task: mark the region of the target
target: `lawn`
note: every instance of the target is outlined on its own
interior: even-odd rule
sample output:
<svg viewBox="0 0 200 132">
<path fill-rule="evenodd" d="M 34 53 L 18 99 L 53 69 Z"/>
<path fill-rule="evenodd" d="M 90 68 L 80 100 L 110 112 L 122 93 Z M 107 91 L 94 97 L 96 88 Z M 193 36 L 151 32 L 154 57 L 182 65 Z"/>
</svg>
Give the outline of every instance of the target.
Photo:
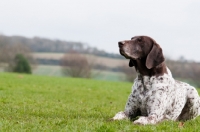
<svg viewBox="0 0 200 132">
<path fill-rule="evenodd" d="M 31 75 L 0 73 L 0 131 L 4 132 L 11 131 L 21 132 L 30 131 L 41 132 L 39 131 L 77 132 L 127 132 L 142 131 L 153 132 L 157 131 L 176 132 L 183 131 L 192 132 L 196 132 L 200 131 L 200 117 L 190 121 L 184 122 L 183 126 L 179 127 L 179 122 L 166 121 L 156 125 L 148 125 L 146 126 L 134 125 L 129 120 L 119 121 L 109 121 L 110 118 L 115 115 L 115 113 L 124 109 L 124 106 L 131 89 L 131 83 L 119 82 L 112 82 L 95 80 L 72 78 L 54 77 Z"/>
</svg>

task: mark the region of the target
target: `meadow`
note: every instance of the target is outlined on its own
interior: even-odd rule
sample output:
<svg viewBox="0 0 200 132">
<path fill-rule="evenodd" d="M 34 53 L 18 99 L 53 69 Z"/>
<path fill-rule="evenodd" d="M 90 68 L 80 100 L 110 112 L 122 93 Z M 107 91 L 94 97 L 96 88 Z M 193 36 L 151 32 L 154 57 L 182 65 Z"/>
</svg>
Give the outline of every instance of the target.
<svg viewBox="0 0 200 132">
<path fill-rule="evenodd" d="M 148 125 L 144 126 L 138 125 L 134 125 L 130 120 L 118 121 L 110 121 L 109 119 L 115 115 L 119 111 L 123 110 L 125 103 L 130 92 L 132 84 L 124 82 L 113 82 L 105 81 L 74 78 L 54 77 L 38 75 L 12 74 L 10 73 L 0 73 L 0 131 L 5 132 L 9 131 L 20 132 L 34 131 L 36 132 L 45 131 L 49 132 L 53 131 L 57 132 L 130 132 L 165 132 L 200 132 L 200 117 L 193 120 L 187 121 L 180 125 L 180 122 L 165 121 L 156 125 Z"/>
</svg>

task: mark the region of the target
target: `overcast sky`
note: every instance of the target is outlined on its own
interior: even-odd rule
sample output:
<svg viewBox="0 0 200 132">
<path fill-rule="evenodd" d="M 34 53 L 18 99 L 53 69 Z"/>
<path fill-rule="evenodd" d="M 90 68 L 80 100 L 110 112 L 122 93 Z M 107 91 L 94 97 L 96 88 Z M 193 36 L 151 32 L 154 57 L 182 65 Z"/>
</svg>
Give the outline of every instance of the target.
<svg viewBox="0 0 200 132">
<path fill-rule="evenodd" d="M 200 61 L 200 0 L 124 0 L 0 0 L 0 33 L 6 35 L 12 36 L 13 35 L 18 35 L 28 37 L 33 37 L 35 36 L 53 39 L 59 39 L 69 41 L 76 41 L 85 43 L 89 45 L 98 47 L 100 49 L 113 53 L 118 53 L 118 49 L 117 42 L 121 40 L 125 40 L 137 35 L 146 35 L 154 38 L 163 49 L 165 56 L 176 59 L 183 55 L 187 59 Z"/>
</svg>

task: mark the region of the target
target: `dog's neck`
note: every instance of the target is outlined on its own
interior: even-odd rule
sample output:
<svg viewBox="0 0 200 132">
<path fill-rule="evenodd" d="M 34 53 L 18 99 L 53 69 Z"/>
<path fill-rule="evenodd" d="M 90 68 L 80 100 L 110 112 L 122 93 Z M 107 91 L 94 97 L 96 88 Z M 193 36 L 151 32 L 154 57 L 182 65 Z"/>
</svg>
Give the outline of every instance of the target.
<svg viewBox="0 0 200 132">
<path fill-rule="evenodd" d="M 137 72 L 139 72 L 140 75 L 145 76 L 151 76 L 149 77 L 154 76 L 160 76 L 165 74 L 166 73 L 167 75 L 167 69 L 164 61 L 163 63 L 162 63 L 157 66 L 152 68 L 153 69 L 148 69 L 146 66 L 146 58 L 140 58 L 142 59 L 137 59 L 136 62 L 135 68 Z"/>
</svg>

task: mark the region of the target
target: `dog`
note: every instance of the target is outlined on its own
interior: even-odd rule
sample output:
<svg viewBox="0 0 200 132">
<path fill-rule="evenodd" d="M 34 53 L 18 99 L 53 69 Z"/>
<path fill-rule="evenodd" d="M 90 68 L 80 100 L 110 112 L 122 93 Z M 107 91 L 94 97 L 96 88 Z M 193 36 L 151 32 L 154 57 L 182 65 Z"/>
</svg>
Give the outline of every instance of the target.
<svg viewBox="0 0 200 132">
<path fill-rule="evenodd" d="M 146 36 L 136 36 L 128 40 L 118 42 L 119 50 L 120 54 L 129 60 L 129 66 L 132 67 L 134 66 L 138 74 L 137 78 L 135 79 L 132 87 L 132 91 L 125 106 L 125 110 L 117 113 L 112 119 L 117 120 L 127 119 L 134 120 L 133 124 L 139 124 L 143 125 L 152 124 L 156 124 L 164 120 L 183 121 L 193 119 L 199 115 L 200 115 L 200 98 L 196 89 L 188 84 L 183 82 L 178 81 L 173 78 L 171 73 L 165 63 L 165 60 L 162 49 L 159 44 L 157 44 L 155 40 L 150 37 Z M 140 117 L 137 120 L 136 117 Z"/>
</svg>

